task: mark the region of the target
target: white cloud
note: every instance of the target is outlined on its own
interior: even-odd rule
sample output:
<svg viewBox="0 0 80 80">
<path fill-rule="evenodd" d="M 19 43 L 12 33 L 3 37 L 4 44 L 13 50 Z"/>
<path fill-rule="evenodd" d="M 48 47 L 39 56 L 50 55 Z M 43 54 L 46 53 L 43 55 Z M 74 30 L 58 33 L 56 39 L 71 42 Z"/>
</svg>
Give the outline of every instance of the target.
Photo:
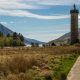
<svg viewBox="0 0 80 80">
<path fill-rule="evenodd" d="M 80 20 L 80 16 L 79 14 L 79 18 Z"/>
<path fill-rule="evenodd" d="M 45 5 L 58 5 L 62 4 L 60 5 L 65 4 L 69 4 L 73 3 L 80 2 L 80 0 L 73 0 L 75 1 L 71 0 L 0 0 L 0 15 L 12 16 L 25 17 L 29 17 L 39 19 L 49 20 L 50 19 L 63 19 L 71 17 L 68 15 L 62 15 L 50 16 L 46 16 L 42 15 L 34 14 L 26 10 L 23 11 L 22 9 L 36 9 L 45 8 L 41 6 L 42 4 Z"/>
<path fill-rule="evenodd" d="M 39 4 L 48 5 L 73 5 L 75 3 L 76 4 L 80 4 L 80 0 L 31 0 L 29 1 L 36 2 Z M 26 0 L 24 1 L 28 1 L 30 0 Z"/>
<path fill-rule="evenodd" d="M 44 5 L 65 5 L 68 4 L 66 5 L 71 4 L 77 3 L 75 4 L 80 4 L 80 0 L 0 0 L 0 9 L 42 9 L 47 7 Z M 42 7 L 42 5 L 43 5 L 43 6 Z"/>
<path fill-rule="evenodd" d="M 44 1 L 38 3 L 42 4 L 47 5 L 70 5 L 73 4 L 71 5 L 75 4 L 73 3 L 78 4 L 78 0 L 43 0 Z M 79 2 L 80 2 L 80 1 L 79 0 Z"/>
<path fill-rule="evenodd" d="M 44 7 L 42 7 L 37 5 L 33 5 L 26 2 L 22 0 L 0 0 L 0 9 L 39 9 Z"/>
<path fill-rule="evenodd" d="M 0 22 L 0 23 L 5 25 L 8 24 L 7 22 L 3 21 L 4 22 Z"/>
<path fill-rule="evenodd" d="M 68 15 L 64 15 L 52 16 L 45 16 L 31 13 L 27 11 L 19 10 L 0 10 L 0 15 L 12 16 L 23 17 L 29 17 L 38 19 L 42 19 L 46 20 L 51 19 L 63 19 L 71 17 Z"/>
<path fill-rule="evenodd" d="M 8 22 L 12 24 L 14 23 L 16 23 L 12 21 Z"/>
<path fill-rule="evenodd" d="M 42 9 L 47 7 L 44 5 L 67 5 L 77 3 L 75 4 L 80 4 L 80 0 L 0 0 L 0 9 Z M 43 6 L 42 7 L 42 5 L 43 5 Z"/>
</svg>

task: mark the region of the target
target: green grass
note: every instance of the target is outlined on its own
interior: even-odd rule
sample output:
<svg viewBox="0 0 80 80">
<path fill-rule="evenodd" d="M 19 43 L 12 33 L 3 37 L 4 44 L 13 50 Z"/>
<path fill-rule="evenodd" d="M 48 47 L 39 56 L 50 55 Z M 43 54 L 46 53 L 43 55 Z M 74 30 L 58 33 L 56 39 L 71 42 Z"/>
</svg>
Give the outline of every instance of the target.
<svg viewBox="0 0 80 80">
<path fill-rule="evenodd" d="M 69 56 L 71 57 L 65 58 L 62 60 L 62 63 L 60 67 L 62 71 L 65 71 L 63 72 L 67 75 L 72 67 L 74 63 L 76 60 L 77 56 L 74 58 L 73 56 Z"/>
<path fill-rule="evenodd" d="M 54 75 L 55 79 L 53 80 L 66 80 L 66 78 L 69 72 L 76 61 L 76 60 L 78 57 L 78 55 L 74 54 L 71 55 L 63 57 L 61 57 L 60 63 L 59 63 L 57 68 L 54 69 Z M 64 77 L 64 78 L 63 79 L 63 77 Z"/>
</svg>

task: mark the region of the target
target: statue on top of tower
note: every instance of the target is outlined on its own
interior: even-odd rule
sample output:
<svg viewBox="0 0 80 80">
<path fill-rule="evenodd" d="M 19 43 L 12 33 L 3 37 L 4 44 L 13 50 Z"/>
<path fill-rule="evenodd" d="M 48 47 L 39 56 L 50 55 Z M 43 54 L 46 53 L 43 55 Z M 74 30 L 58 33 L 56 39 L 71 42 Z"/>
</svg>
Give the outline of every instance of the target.
<svg viewBox="0 0 80 80">
<path fill-rule="evenodd" d="M 75 11 L 76 9 L 76 5 L 74 3 L 73 7 Z"/>
</svg>

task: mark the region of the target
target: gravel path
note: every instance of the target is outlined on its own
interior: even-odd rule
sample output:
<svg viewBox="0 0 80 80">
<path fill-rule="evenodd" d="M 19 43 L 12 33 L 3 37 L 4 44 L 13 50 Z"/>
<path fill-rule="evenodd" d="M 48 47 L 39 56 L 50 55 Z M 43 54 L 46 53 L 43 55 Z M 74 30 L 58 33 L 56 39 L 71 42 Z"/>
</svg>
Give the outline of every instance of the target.
<svg viewBox="0 0 80 80">
<path fill-rule="evenodd" d="M 78 58 L 71 70 L 69 74 L 68 75 L 67 80 L 80 80 L 80 57 L 78 57 Z"/>
</svg>

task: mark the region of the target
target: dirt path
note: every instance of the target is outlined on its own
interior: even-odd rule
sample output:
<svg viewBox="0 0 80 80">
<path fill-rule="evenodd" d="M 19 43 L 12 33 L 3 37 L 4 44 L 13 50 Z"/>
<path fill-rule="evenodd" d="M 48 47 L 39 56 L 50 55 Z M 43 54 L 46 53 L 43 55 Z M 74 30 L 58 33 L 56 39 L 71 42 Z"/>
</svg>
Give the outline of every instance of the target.
<svg viewBox="0 0 80 80">
<path fill-rule="evenodd" d="M 69 74 L 68 75 L 67 80 L 80 80 L 80 58 L 79 56 L 76 62 L 72 68 Z"/>
</svg>

